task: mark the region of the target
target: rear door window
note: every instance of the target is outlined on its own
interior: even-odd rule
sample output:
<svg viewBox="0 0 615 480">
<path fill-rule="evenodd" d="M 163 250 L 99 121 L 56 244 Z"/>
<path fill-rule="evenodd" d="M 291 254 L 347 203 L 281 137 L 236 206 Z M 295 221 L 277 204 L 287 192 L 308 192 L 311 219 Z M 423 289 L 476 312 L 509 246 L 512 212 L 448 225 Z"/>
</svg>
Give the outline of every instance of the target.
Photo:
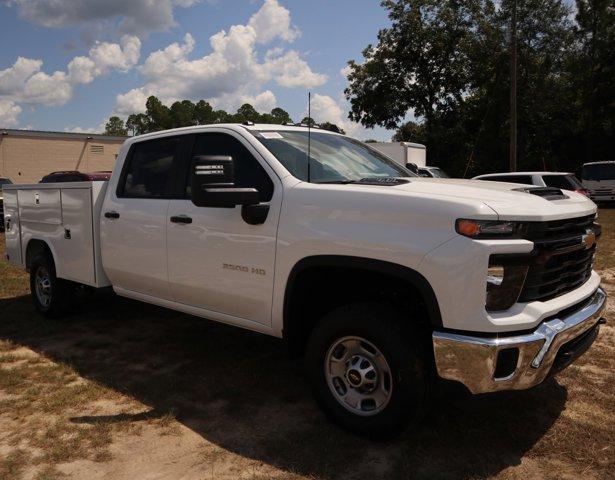
<svg viewBox="0 0 615 480">
<path fill-rule="evenodd" d="M 180 144 L 180 137 L 172 137 L 137 143 L 132 147 L 129 157 L 118 186 L 118 198 L 167 198 L 172 194 L 173 180 L 172 170 L 174 161 L 178 155 Z"/>
</svg>

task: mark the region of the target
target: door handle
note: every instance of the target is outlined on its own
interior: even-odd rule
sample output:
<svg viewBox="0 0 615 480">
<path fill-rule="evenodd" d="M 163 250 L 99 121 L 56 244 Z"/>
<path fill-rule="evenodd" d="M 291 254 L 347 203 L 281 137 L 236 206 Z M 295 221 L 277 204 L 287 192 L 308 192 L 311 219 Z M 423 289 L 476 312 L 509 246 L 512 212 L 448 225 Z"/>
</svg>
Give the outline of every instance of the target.
<svg viewBox="0 0 615 480">
<path fill-rule="evenodd" d="M 192 222 L 192 218 L 185 215 L 180 215 L 176 216 L 171 216 L 169 220 L 173 223 L 186 224 L 191 224 Z"/>
<path fill-rule="evenodd" d="M 112 211 L 108 211 L 110 212 L 105 212 L 104 217 L 105 215 L 105 218 L 113 219 L 117 219 L 121 216 L 120 215 L 118 212 Z"/>
</svg>

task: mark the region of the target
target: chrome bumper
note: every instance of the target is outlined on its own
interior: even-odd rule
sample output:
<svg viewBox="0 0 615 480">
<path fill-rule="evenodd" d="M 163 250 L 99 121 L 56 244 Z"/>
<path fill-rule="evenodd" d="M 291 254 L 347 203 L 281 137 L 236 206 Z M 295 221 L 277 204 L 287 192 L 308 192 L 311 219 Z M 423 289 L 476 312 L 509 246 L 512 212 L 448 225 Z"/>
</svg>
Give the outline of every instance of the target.
<svg viewBox="0 0 615 480">
<path fill-rule="evenodd" d="M 437 371 L 440 377 L 461 382 L 473 393 L 526 389 L 541 383 L 554 370 L 560 370 L 585 351 L 594 340 L 598 330 L 606 304 L 606 292 L 599 287 L 594 294 L 577 311 L 544 322 L 533 332 L 519 335 L 496 338 L 485 338 L 446 332 L 433 332 L 433 345 Z M 510 367 L 506 369 L 504 376 L 496 376 L 499 358 L 502 351 L 507 351 L 501 358 L 507 357 Z M 568 346 L 561 351 L 563 345 Z M 573 348 L 577 348 L 576 356 Z"/>
</svg>

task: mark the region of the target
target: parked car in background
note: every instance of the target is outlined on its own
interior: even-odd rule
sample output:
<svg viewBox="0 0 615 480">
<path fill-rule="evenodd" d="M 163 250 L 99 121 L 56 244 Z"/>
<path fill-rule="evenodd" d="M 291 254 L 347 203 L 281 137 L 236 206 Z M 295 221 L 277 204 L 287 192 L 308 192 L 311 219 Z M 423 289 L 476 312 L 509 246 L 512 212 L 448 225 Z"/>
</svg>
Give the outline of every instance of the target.
<svg viewBox="0 0 615 480">
<path fill-rule="evenodd" d="M 90 181 L 106 181 L 110 179 L 111 175 L 111 171 L 104 171 L 88 173 L 85 173 L 77 171 L 56 171 L 58 172 L 53 172 L 43 177 L 39 183 L 73 182 Z"/>
<path fill-rule="evenodd" d="M 0 177 L 0 231 L 4 231 L 4 225 L 3 204 L 3 200 L 2 189 L 3 185 L 12 184 L 11 180 L 7 178 Z"/>
<path fill-rule="evenodd" d="M 424 166 L 422 167 L 418 167 L 418 175 L 422 177 L 433 178 L 450 178 L 448 174 L 438 167 L 428 166 Z"/>
<path fill-rule="evenodd" d="M 576 177 L 573 173 L 563 172 L 514 172 L 510 173 L 501 173 L 481 175 L 473 178 L 479 180 L 493 181 L 524 184 L 545 187 L 549 187 L 573 191 L 588 196 L 588 192 L 580 181 Z"/>
<path fill-rule="evenodd" d="M 582 177 L 583 186 L 589 193 L 590 198 L 596 202 L 607 201 L 615 201 L 615 161 L 604 161 L 600 162 L 594 162 L 583 164 Z"/>
</svg>

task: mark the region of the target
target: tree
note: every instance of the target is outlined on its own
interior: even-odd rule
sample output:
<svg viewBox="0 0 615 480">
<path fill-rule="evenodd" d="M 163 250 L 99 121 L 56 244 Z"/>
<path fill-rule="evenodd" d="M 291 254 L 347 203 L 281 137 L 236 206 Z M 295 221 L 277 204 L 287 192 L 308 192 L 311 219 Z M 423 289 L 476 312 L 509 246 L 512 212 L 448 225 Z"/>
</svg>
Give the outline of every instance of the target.
<svg viewBox="0 0 615 480">
<path fill-rule="evenodd" d="M 465 2 L 425 0 L 386 0 L 381 4 L 390 11 L 391 27 L 380 31 L 377 46 L 368 46 L 364 52 L 365 62 L 350 62 L 351 70 L 346 96 L 351 102 L 350 118 L 368 126 L 380 125 L 398 129 L 393 139 L 416 141 L 427 144 L 429 162 L 459 175 L 467 171 L 468 175 L 507 170 L 509 131 L 509 35 L 512 0 L 470 0 Z M 582 101 L 576 93 L 582 90 L 572 68 L 574 56 L 573 28 L 569 10 L 561 0 L 518 0 L 518 169 L 559 169 L 574 170 L 580 165 L 578 126 Z M 602 105 L 615 105 L 607 93 L 601 100 Z M 415 118 L 402 124 L 410 114 Z M 591 131 L 601 131 L 595 125 Z M 606 128 L 600 135 L 604 140 Z M 601 119 L 609 116 L 601 113 Z"/>
<path fill-rule="evenodd" d="M 246 122 L 252 122 L 257 123 L 260 118 L 260 114 L 256 110 L 251 104 L 246 103 L 239 107 L 235 116 L 235 121 L 239 123 Z"/>
<path fill-rule="evenodd" d="M 586 161 L 605 159 L 612 159 L 615 148 L 615 69 L 615 0 L 576 0 L 577 9 L 575 35 L 577 42 L 577 47 L 571 67 L 571 78 L 577 97 L 576 105 L 582 112 L 579 126 L 582 146 L 581 156 Z"/>
<path fill-rule="evenodd" d="M 201 125 L 216 123 L 216 118 L 212 107 L 207 101 L 201 100 L 196 103 L 193 113 L 196 124 Z"/>
<path fill-rule="evenodd" d="M 308 125 L 312 127 L 316 125 L 316 123 L 313 118 L 307 116 L 303 118 L 300 123 L 307 126 Z"/>
<path fill-rule="evenodd" d="M 391 27 L 379 31 L 377 47 L 370 45 L 363 51 L 364 62 L 349 61 L 351 72 L 348 77 L 350 83 L 345 92 L 351 106 L 350 118 L 368 127 L 381 126 L 394 129 L 411 108 L 416 116 L 423 117 L 429 122 L 437 111 L 453 108 L 461 99 L 468 86 L 468 51 L 471 40 L 472 15 L 480 11 L 478 1 L 460 2 L 453 0 L 384 0 L 380 4 L 387 9 L 392 23 Z"/>
<path fill-rule="evenodd" d="M 111 116 L 105 126 L 105 135 L 122 136 L 126 136 L 128 133 L 123 120 L 117 116 Z"/>
<path fill-rule="evenodd" d="M 292 120 L 289 114 L 284 110 L 282 108 L 277 107 L 273 109 L 272 109 L 270 113 L 273 120 L 274 121 L 270 123 L 286 124 L 284 123 L 292 123 Z"/>
<path fill-rule="evenodd" d="M 132 114 L 128 116 L 126 123 L 127 130 L 133 135 L 139 135 L 150 132 L 149 124 L 148 117 L 143 113 L 139 113 L 137 114 Z"/>
<path fill-rule="evenodd" d="M 320 128 L 326 130 L 331 131 L 336 133 L 345 134 L 345 131 L 341 128 L 334 124 L 330 122 L 327 121 L 320 124 Z"/>
<path fill-rule="evenodd" d="M 150 131 L 155 131 L 169 129 L 173 127 L 172 117 L 170 109 L 166 106 L 155 96 L 149 96 L 146 102 L 146 114 L 148 118 Z"/>
<path fill-rule="evenodd" d="M 197 124 L 195 112 L 196 107 L 190 100 L 184 100 L 180 102 L 178 101 L 172 104 L 170 109 L 171 123 L 173 128 L 183 127 L 195 125 Z"/>
</svg>

